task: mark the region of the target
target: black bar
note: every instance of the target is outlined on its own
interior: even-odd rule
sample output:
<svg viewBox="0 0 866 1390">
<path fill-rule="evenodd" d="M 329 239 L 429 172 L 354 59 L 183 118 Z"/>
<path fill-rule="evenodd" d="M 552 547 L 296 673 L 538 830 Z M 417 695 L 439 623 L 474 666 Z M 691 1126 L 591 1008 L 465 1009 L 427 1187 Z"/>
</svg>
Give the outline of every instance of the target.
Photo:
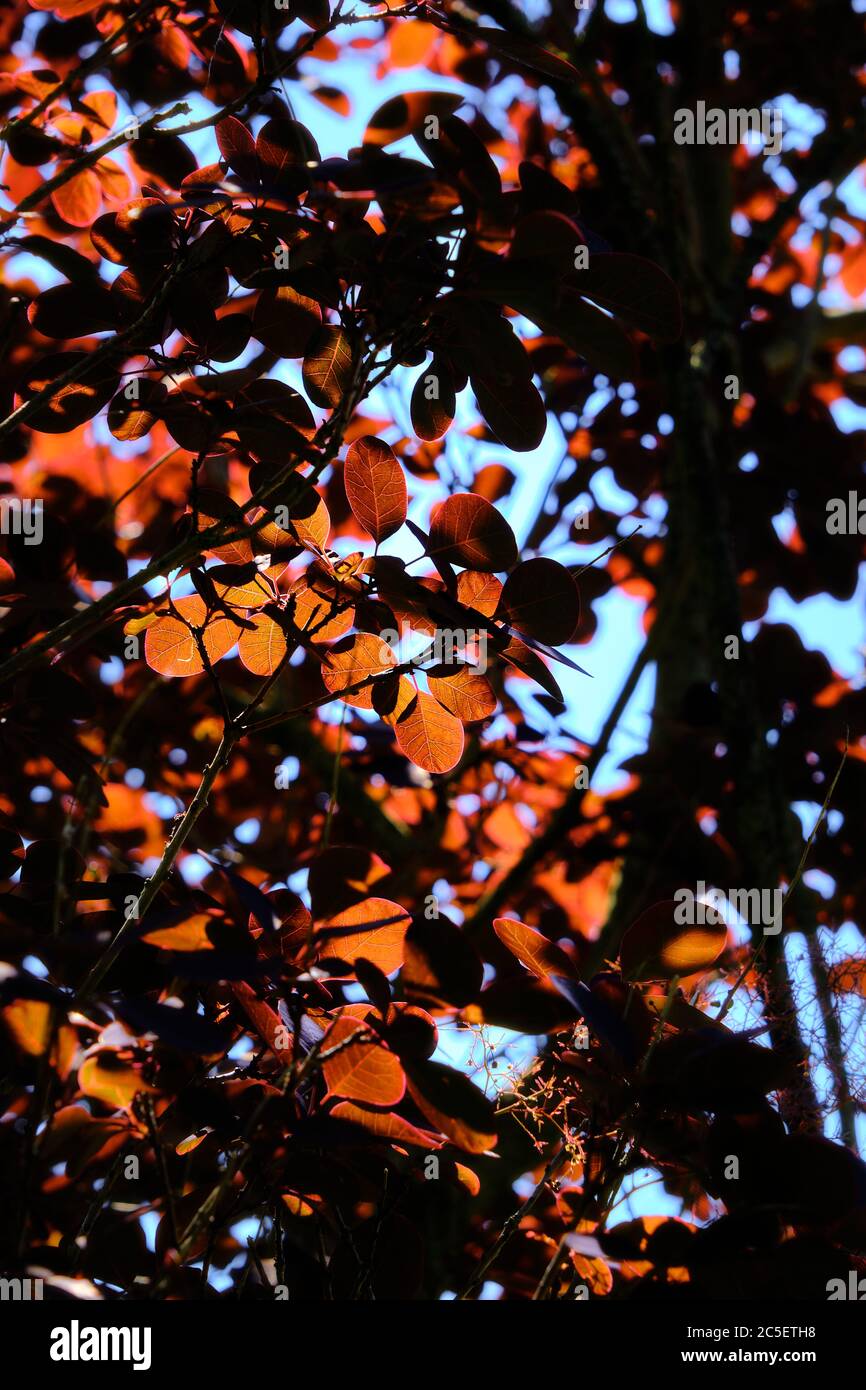
<svg viewBox="0 0 866 1390">
<path fill-rule="evenodd" d="M 289 1390 L 306 1362 L 305 1379 L 317 1364 L 330 1383 L 339 1367 L 361 1376 L 384 1354 L 404 1380 L 424 1346 L 417 1336 L 448 1329 L 457 1340 L 429 1342 L 422 1366 L 440 1376 L 458 1372 L 462 1381 L 474 1362 L 483 1367 L 489 1382 L 494 1357 L 522 1350 L 529 1357 L 540 1357 L 548 1377 L 551 1360 L 585 1384 L 587 1372 L 619 1376 L 625 1370 L 652 1372 L 653 1380 L 675 1369 L 701 1373 L 716 1366 L 732 1370 L 760 1368 L 768 1377 L 795 1369 L 825 1376 L 846 1371 L 857 1375 L 864 1316 L 858 1302 L 724 1302 L 591 1300 L 570 1305 L 509 1302 L 499 1316 L 488 1304 L 471 1313 L 468 1306 L 371 1302 L 364 1305 L 257 1299 L 150 1302 L 58 1300 L 0 1303 L 0 1335 L 7 1357 L 20 1345 L 28 1366 L 51 1382 L 84 1372 L 132 1372 L 136 1360 L 142 1365 L 137 1377 L 183 1373 L 227 1375 L 236 1372 L 250 1379 L 285 1377 Z M 513 1381 L 514 1360 L 502 1367 Z M 110 1359 L 116 1348 L 126 1359 Z M 105 1359 L 89 1360 L 92 1349 Z"/>
</svg>

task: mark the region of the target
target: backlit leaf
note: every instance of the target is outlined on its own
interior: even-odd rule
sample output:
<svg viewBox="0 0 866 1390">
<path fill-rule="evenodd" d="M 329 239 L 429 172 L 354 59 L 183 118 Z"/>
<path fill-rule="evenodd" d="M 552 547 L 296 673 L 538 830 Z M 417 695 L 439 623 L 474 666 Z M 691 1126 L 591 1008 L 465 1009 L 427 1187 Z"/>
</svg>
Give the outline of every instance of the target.
<svg viewBox="0 0 866 1390">
<path fill-rule="evenodd" d="M 129 1109 L 138 1093 L 154 1092 L 155 1088 L 145 1081 L 139 1070 L 121 1061 L 115 1052 L 102 1051 L 86 1059 L 78 1073 L 78 1084 L 84 1094 L 117 1109 Z"/>
<path fill-rule="evenodd" d="M 449 1067 L 430 1061 L 406 1066 L 407 1087 L 413 1099 L 428 1120 L 451 1139 L 460 1148 L 471 1153 L 486 1153 L 496 1143 L 495 1120 L 492 1104 L 466 1076 Z"/>
<path fill-rule="evenodd" d="M 266 613 L 257 612 L 249 616 L 254 628 L 242 630 L 238 641 L 240 659 L 244 666 L 255 675 L 269 676 L 276 670 L 287 651 L 287 642 L 282 629 L 276 621 Z"/>
<path fill-rule="evenodd" d="M 565 567 L 552 559 L 537 557 L 520 563 L 507 578 L 502 593 L 501 603 L 505 616 L 521 633 L 555 645 L 569 642 L 573 637 L 580 618 L 580 602 L 577 584 Z"/>
<path fill-rule="evenodd" d="M 201 489 L 198 495 L 198 526 L 200 531 L 209 529 L 221 522 L 227 523 L 232 530 L 243 530 L 245 523 L 245 518 L 239 506 L 229 497 L 212 489 Z M 244 564 L 253 559 L 253 551 L 249 537 L 240 537 L 234 541 L 215 547 L 208 552 L 226 564 Z"/>
<path fill-rule="evenodd" d="M 544 438 L 547 420 L 544 402 L 533 382 L 527 378 L 515 377 L 509 380 L 498 375 L 482 376 L 476 373 L 470 378 L 480 412 L 492 431 L 503 445 L 517 452 L 526 452 L 537 448 Z"/>
<path fill-rule="evenodd" d="M 366 1109 L 349 1101 L 342 1101 L 333 1107 L 331 1113 L 334 1117 L 357 1125 L 387 1142 L 418 1147 L 431 1151 L 441 1147 L 442 1138 L 434 1133 L 420 1129 L 394 1112 L 386 1113 Z"/>
<path fill-rule="evenodd" d="M 46 336 L 59 339 L 78 337 L 114 328 L 117 322 L 115 302 L 107 288 L 92 284 L 83 285 L 65 284 L 43 291 L 29 306 L 28 317 L 34 328 Z"/>
<path fill-rule="evenodd" d="M 206 913 L 196 913 L 174 925 L 156 926 L 142 934 L 142 940 L 151 945 L 172 951 L 191 952 L 215 949 L 209 929 L 213 927 L 215 919 Z"/>
<path fill-rule="evenodd" d="M 463 753 L 464 739 L 462 724 L 431 695 L 419 691 L 415 698 L 394 724 L 398 746 L 409 759 L 427 772 L 441 774 L 455 767 Z"/>
<path fill-rule="evenodd" d="M 168 613 L 161 615 L 158 621 L 148 627 L 145 638 L 145 659 L 152 669 L 167 677 L 181 677 L 202 672 L 204 668 L 199 649 L 190 627 L 203 628 L 202 641 L 210 661 L 215 663 L 237 643 L 240 631 L 236 624 L 221 616 L 215 615 L 208 618 L 206 605 L 200 596 L 192 595 L 175 600 L 174 607 L 178 616 Z"/>
<path fill-rule="evenodd" d="M 373 708 L 382 720 L 393 727 L 409 708 L 416 696 L 416 687 L 407 676 L 390 673 L 382 677 L 373 687 L 372 696 Z"/>
<path fill-rule="evenodd" d="M 306 634 L 311 641 L 330 641 L 343 636 L 351 628 L 353 621 L 353 610 L 351 606 L 341 606 L 340 600 L 319 593 L 304 580 L 298 581 L 291 591 L 292 605 L 289 611 L 295 626 Z"/>
<path fill-rule="evenodd" d="M 321 407 L 337 408 L 352 379 L 353 359 L 350 342 L 343 329 L 330 326 L 320 328 L 308 345 L 303 367 L 304 386 L 313 402 Z"/>
<path fill-rule="evenodd" d="M 484 499 L 472 493 L 459 493 L 450 497 L 435 510 L 431 520 L 430 533 L 432 552 L 449 563 L 483 571 L 499 571 L 509 569 L 517 560 L 517 545 L 511 528 L 498 511 Z"/>
<path fill-rule="evenodd" d="M 105 363 L 92 363 L 84 352 L 50 353 L 32 367 L 20 388 L 21 396 L 27 401 L 44 389 L 57 388 L 34 411 L 28 422 L 31 428 L 50 434 L 68 433 L 95 416 L 112 398 L 119 383 L 115 368 Z M 76 379 L 57 387 L 57 381 L 70 370 L 75 370 Z"/>
<path fill-rule="evenodd" d="M 283 357 L 302 357 L 306 353 L 312 339 L 321 327 L 322 317 L 321 309 L 317 301 L 299 293 L 289 285 L 261 291 L 253 317 L 253 331 L 262 344 Z"/>
<path fill-rule="evenodd" d="M 258 182 L 258 166 L 255 141 L 247 127 L 236 116 L 228 115 L 216 124 L 215 133 L 220 152 L 230 169 L 246 180 Z"/>
<path fill-rule="evenodd" d="M 405 961 L 401 978 L 407 997 L 432 1008 L 452 1007 L 463 1008 L 477 999 L 483 980 L 483 965 L 475 949 L 464 932 L 444 916 L 430 922 L 421 916 L 413 921 L 405 939 Z"/>
<path fill-rule="evenodd" d="M 136 390 L 132 398 L 123 390 L 114 397 L 107 412 L 107 424 L 114 437 L 125 442 L 138 439 L 149 433 L 159 418 L 159 412 L 168 394 L 163 383 L 143 378 L 136 381 Z"/>
<path fill-rule="evenodd" d="M 51 201 L 56 211 L 65 222 L 74 227 L 81 228 L 89 228 L 98 216 L 102 205 L 102 191 L 99 179 L 93 169 L 85 169 L 75 175 L 51 193 Z"/>
<path fill-rule="evenodd" d="M 311 864 L 308 882 L 312 911 L 316 917 L 329 916 L 368 898 L 375 884 L 388 876 L 390 870 L 378 854 L 360 846 L 343 845 L 327 848 Z"/>
<path fill-rule="evenodd" d="M 386 898 L 368 897 L 327 919 L 316 931 L 315 938 L 319 960 L 337 959 L 351 964 L 357 957 L 363 957 L 388 975 L 401 966 L 404 958 L 404 940 L 411 918 L 404 908 Z"/>
<path fill-rule="evenodd" d="M 297 193 L 309 186 L 308 163 L 319 163 L 320 155 L 315 140 L 307 128 L 298 121 L 281 117 L 267 121 L 259 133 L 256 143 L 256 150 L 263 179 L 267 185 L 287 194 Z"/>
<path fill-rule="evenodd" d="M 445 664 L 427 669 L 426 674 L 431 693 L 441 705 L 464 723 L 482 720 L 494 713 L 498 703 L 496 695 L 486 677 L 467 664 L 451 666 Z"/>
<path fill-rule="evenodd" d="M 328 652 L 322 668 L 322 679 L 330 693 L 341 694 L 347 703 L 368 709 L 373 709 L 372 688 L 373 678 L 396 665 L 396 658 L 387 644 L 372 634 L 363 633 L 338 641 Z"/>
<path fill-rule="evenodd" d="M 393 97 L 378 108 L 370 119 L 363 138 L 365 144 L 383 147 L 417 131 L 423 131 L 428 117 L 433 116 L 442 121 L 453 113 L 465 102 L 461 95 L 438 91 L 428 91 L 404 94 Z"/>
<path fill-rule="evenodd" d="M 407 508 L 407 492 L 404 474 L 396 457 L 388 445 L 373 436 L 365 436 L 350 445 L 344 470 L 344 482 L 348 499 L 355 516 L 378 544 L 400 528 L 405 520 Z"/>
<path fill-rule="evenodd" d="M 399 1102 L 405 1093 L 406 1081 L 402 1066 L 398 1058 L 382 1046 L 373 1030 L 353 1018 L 343 1017 L 338 1019 L 329 1028 L 323 1050 L 325 1054 L 343 1044 L 333 1057 L 326 1057 L 322 1067 L 329 1093 L 373 1105 L 388 1106 Z M 345 1045 L 350 1038 L 357 1038 L 356 1042 Z"/>
<path fill-rule="evenodd" d="M 498 609 L 503 587 L 501 581 L 491 574 L 482 571 L 464 570 L 458 575 L 457 586 L 457 596 L 461 603 L 491 619 Z"/>
<path fill-rule="evenodd" d="M 724 922 L 691 925 L 677 923 L 675 913 L 681 910 L 681 905 L 672 900 L 658 903 L 648 909 L 628 929 L 623 938 L 620 953 L 620 963 L 624 974 L 633 979 L 649 980 L 688 974 L 711 967 L 726 947 L 727 928 Z M 705 912 L 709 919 L 714 915 L 709 906 Z"/>
<path fill-rule="evenodd" d="M 282 573 L 285 567 L 282 562 L 263 568 L 252 561 L 241 566 L 217 565 L 208 569 L 204 580 L 211 582 L 218 598 L 231 608 L 260 608 L 275 600 L 274 580 Z"/>
<path fill-rule="evenodd" d="M 435 357 L 429 367 L 423 368 L 415 383 L 410 402 L 410 410 L 413 429 L 419 438 L 426 441 L 434 441 L 444 436 L 454 420 L 456 409 L 456 392 L 452 373 L 442 359 Z"/>
<path fill-rule="evenodd" d="M 577 977 L 575 968 L 570 958 L 561 948 L 537 931 L 520 922 L 507 918 L 498 918 L 493 921 L 494 930 L 499 938 L 527 969 L 540 978 L 552 976 Z"/>
</svg>

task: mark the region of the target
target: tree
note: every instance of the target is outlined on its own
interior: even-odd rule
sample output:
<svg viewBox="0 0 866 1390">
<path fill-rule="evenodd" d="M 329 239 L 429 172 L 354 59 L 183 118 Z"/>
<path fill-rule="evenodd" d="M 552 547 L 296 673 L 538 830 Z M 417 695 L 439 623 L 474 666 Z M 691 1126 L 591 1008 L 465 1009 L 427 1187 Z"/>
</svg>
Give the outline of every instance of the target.
<svg viewBox="0 0 866 1390">
<path fill-rule="evenodd" d="M 2 325 L 4 860 L 2 1022 L 3 1154 L 16 1194 L 0 1216 L 3 1266 L 87 1281 L 108 1297 L 475 1298 L 487 1280 L 515 1299 L 813 1296 L 862 1267 L 866 1170 L 860 1158 L 863 882 L 857 851 L 866 741 L 865 691 L 767 613 L 771 593 L 851 600 L 862 560 L 860 430 L 843 431 L 833 409 L 863 397 L 863 313 L 830 307 L 863 291 L 863 220 L 850 177 L 864 159 L 863 24 L 847 4 L 797 0 L 765 7 L 682 0 L 667 24 L 639 0 L 628 23 L 572 4 L 442 3 L 24 0 L 3 10 Z M 574 735 L 566 698 L 591 669 L 599 604 L 618 593 L 641 603 L 646 639 L 593 745 Z M 361 143 L 323 157 L 306 102 L 349 130 L 360 95 L 348 78 L 360 62 L 366 79 L 402 71 L 406 88 L 371 112 Z M 645 671 L 656 675 L 651 734 L 620 792 L 594 780 Z M 636 1173 L 650 1167 L 680 1216 L 619 1218 Z M 562 455 L 527 519 L 508 499 L 542 444 Z M 811 141 L 783 128 L 798 101 L 824 124 Z M 602 470 L 635 500 L 626 521 L 606 498 Z M 155 1255 L 146 1246 L 141 1212 L 158 1215 Z M 522 1036 L 523 1050 L 490 1042 L 498 1028 Z M 491 445 L 532 460 L 485 463 Z"/>
</svg>

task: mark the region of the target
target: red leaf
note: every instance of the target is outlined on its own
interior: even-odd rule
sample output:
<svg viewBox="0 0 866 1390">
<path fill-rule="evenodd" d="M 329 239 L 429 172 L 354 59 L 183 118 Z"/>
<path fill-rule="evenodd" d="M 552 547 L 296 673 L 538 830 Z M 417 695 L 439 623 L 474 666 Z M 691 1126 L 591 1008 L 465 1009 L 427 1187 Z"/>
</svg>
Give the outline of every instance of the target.
<svg viewBox="0 0 866 1390">
<path fill-rule="evenodd" d="M 289 285 L 263 290 L 259 297 L 253 317 L 253 332 L 264 346 L 284 357 L 303 357 L 313 336 L 320 329 L 322 318 L 321 308 L 317 301 L 299 293 Z"/>
<path fill-rule="evenodd" d="M 256 143 L 256 150 L 261 168 L 267 184 L 276 186 L 281 192 L 296 194 L 309 187 L 309 176 L 306 165 L 318 163 L 320 158 L 318 147 L 311 133 L 300 123 L 290 119 L 278 117 L 267 122 L 259 133 Z"/>
<path fill-rule="evenodd" d="M 513 376 L 510 380 L 497 375 L 485 376 L 473 372 L 471 382 L 480 412 L 488 425 L 501 443 L 516 452 L 528 452 L 538 447 L 545 435 L 547 419 L 543 400 L 531 379 Z"/>
<path fill-rule="evenodd" d="M 251 1022 L 256 1032 L 283 1065 L 291 1061 L 293 1050 L 293 1041 L 291 1035 L 276 1012 L 265 1002 L 257 997 L 253 989 L 243 981 L 230 982 L 229 987 Z"/>
<path fill-rule="evenodd" d="M 509 621 L 524 634 L 551 644 L 567 643 L 572 639 L 578 626 L 580 615 L 580 600 L 576 582 L 565 567 L 552 559 L 539 557 L 522 562 L 509 575 L 502 592 L 502 608 Z"/>
<path fill-rule="evenodd" d="M 340 403 L 352 379 L 353 361 L 351 347 L 346 333 L 340 328 L 325 326 L 320 329 L 310 342 L 303 366 L 303 382 L 308 393 L 313 402 L 323 408 L 334 408 Z"/>
<path fill-rule="evenodd" d="M 349 503 L 356 518 L 378 544 L 399 529 L 405 520 L 407 512 L 407 490 L 404 476 L 398 460 L 388 445 L 374 436 L 365 436 L 350 445 L 344 471 L 344 482 Z"/>
<path fill-rule="evenodd" d="M 256 157 L 256 146 L 252 135 L 246 126 L 234 115 L 225 116 L 216 126 L 215 133 L 221 156 L 232 170 L 244 179 L 256 183 L 258 182 L 258 163 Z"/>
<path fill-rule="evenodd" d="M 416 382 L 411 397 L 410 410 L 413 429 L 419 438 L 426 441 L 435 441 L 446 433 L 453 421 L 456 411 L 456 393 L 452 374 L 446 364 L 440 359 L 435 357 L 429 367 L 423 369 Z"/>
<path fill-rule="evenodd" d="M 509 569 L 517 559 L 517 545 L 511 528 L 498 511 L 484 499 L 472 493 L 462 493 L 451 496 L 436 509 L 431 519 L 430 536 L 432 552 L 449 563 L 483 571 L 499 571 Z"/>
</svg>

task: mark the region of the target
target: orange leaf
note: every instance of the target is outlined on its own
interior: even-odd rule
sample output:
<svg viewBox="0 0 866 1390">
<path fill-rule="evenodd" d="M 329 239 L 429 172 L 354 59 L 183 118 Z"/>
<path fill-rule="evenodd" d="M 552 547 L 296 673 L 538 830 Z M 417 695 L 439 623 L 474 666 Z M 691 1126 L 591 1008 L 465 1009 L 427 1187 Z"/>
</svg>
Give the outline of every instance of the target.
<svg viewBox="0 0 866 1390">
<path fill-rule="evenodd" d="M 394 1112 L 386 1113 L 364 1109 L 349 1101 L 341 1101 L 331 1111 L 332 1117 L 356 1124 L 379 1137 L 391 1142 L 415 1146 L 430 1150 L 441 1147 L 442 1143 L 441 1137 L 429 1131 L 421 1130 Z"/>
<path fill-rule="evenodd" d="M 633 979 L 648 980 L 690 974 L 710 967 L 724 950 L 727 938 L 727 927 L 724 921 L 693 925 L 677 923 L 675 915 L 681 905 L 673 900 L 659 902 L 646 910 L 626 931 L 621 944 L 620 961 L 623 974 Z M 709 918 L 715 915 L 708 905 L 705 914 Z"/>
<path fill-rule="evenodd" d="M 272 581 L 279 577 L 285 569 L 285 563 L 278 563 L 259 570 L 247 582 L 235 583 L 223 583 L 214 572 L 209 573 L 217 594 L 229 607 L 252 609 L 264 607 L 267 603 L 275 601 L 276 595 Z"/>
<path fill-rule="evenodd" d="M 183 1156 L 195 1150 L 204 1140 L 211 1131 L 209 1130 L 199 1134 L 191 1134 L 181 1141 L 175 1146 L 176 1155 Z"/>
<path fill-rule="evenodd" d="M 416 696 L 416 688 L 407 676 L 391 673 L 378 680 L 373 689 L 373 707 L 384 722 L 392 726 L 396 724 L 412 703 Z"/>
<path fill-rule="evenodd" d="M 343 636 L 352 625 L 354 613 L 353 607 L 340 607 L 340 599 L 320 594 L 304 578 L 291 588 L 293 607 L 292 617 L 296 627 L 304 632 L 312 642 L 332 640 Z"/>
<path fill-rule="evenodd" d="M 197 913 L 181 923 L 156 929 L 143 934 L 142 940 L 151 945 L 170 950 L 182 952 L 191 952 L 214 949 L 214 944 L 208 933 L 208 927 L 216 920 L 206 913 Z"/>
<path fill-rule="evenodd" d="M 8 1033 L 21 1050 L 32 1056 L 44 1056 L 53 1038 L 51 1061 L 63 1078 L 68 1075 L 78 1048 L 78 1037 L 75 1029 L 64 1024 L 57 1027 L 55 1035 L 52 1005 L 44 1000 L 18 998 L 9 1003 L 0 1012 L 0 1017 Z"/>
<path fill-rule="evenodd" d="M 277 1013 L 264 1001 L 259 999 L 252 988 L 244 981 L 231 982 L 229 987 L 251 1022 L 255 1030 L 273 1054 L 281 1063 L 286 1064 L 291 1060 L 293 1053 L 293 1039 Z"/>
<path fill-rule="evenodd" d="M 465 1165 L 458 1163 L 454 1163 L 455 1175 L 457 1179 L 473 1197 L 479 1194 L 481 1187 L 480 1179 L 474 1171 Z"/>
<path fill-rule="evenodd" d="M 459 602 L 492 619 L 498 607 L 503 588 L 502 582 L 494 576 L 480 571 L 464 570 L 459 574 L 457 584 L 457 595 Z"/>
<path fill-rule="evenodd" d="M 150 667 L 166 677 L 182 677 L 202 672 L 204 668 L 197 644 L 188 624 L 202 627 L 207 617 L 206 605 L 200 595 L 191 595 L 175 600 L 174 607 L 179 616 L 171 614 L 160 615 L 159 620 L 147 628 L 145 639 L 145 658 Z M 205 649 L 211 662 L 217 661 L 229 651 L 238 640 L 240 629 L 227 618 L 216 616 L 208 621 L 202 635 Z"/>
<path fill-rule="evenodd" d="M 313 489 L 292 505 L 287 531 L 304 547 L 322 551 L 326 545 L 331 525 L 331 521 L 328 509 L 322 497 Z"/>
<path fill-rule="evenodd" d="M 572 961 L 561 948 L 537 931 L 520 922 L 505 918 L 494 919 L 493 926 L 497 936 L 525 967 L 540 978 L 556 975 L 577 979 L 577 972 Z"/>
<path fill-rule="evenodd" d="M 37 1056 L 43 1055 L 49 1045 L 52 1029 L 52 1019 L 53 1009 L 51 1004 L 43 1000 L 19 998 L 6 1005 L 0 1012 L 3 1022 L 10 1034 L 21 1050 L 30 1055 Z"/>
<path fill-rule="evenodd" d="M 445 773 L 455 767 L 463 753 L 464 739 L 462 724 L 432 696 L 424 692 L 419 692 L 406 711 L 400 716 L 395 725 L 397 743 L 403 753 L 418 766 L 431 773 Z"/>
<path fill-rule="evenodd" d="M 369 897 L 329 918 L 318 928 L 314 939 L 319 947 L 318 956 L 319 960 L 336 959 L 352 964 L 362 956 L 388 975 L 403 965 L 405 936 L 411 921 L 410 915 L 398 904 L 385 898 Z"/>
<path fill-rule="evenodd" d="M 96 164 L 95 168 L 104 196 L 111 201 L 124 202 L 129 199 L 132 191 L 129 178 L 122 166 L 112 159 L 103 158 Z"/>
<path fill-rule="evenodd" d="M 232 529 L 242 530 L 245 522 L 243 513 L 238 505 L 228 496 L 211 489 L 201 489 L 198 498 L 198 531 L 206 530 L 220 522 L 228 522 Z M 206 553 L 216 557 L 224 563 L 235 564 L 245 564 L 253 559 L 253 551 L 249 537 L 242 537 L 225 545 L 216 547 Z"/>
<path fill-rule="evenodd" d="M 141 1074 L 131 1066 L 121 1061 L 115 1052 L 103 1051 L 87 1058 L 78 1071 L 78 1084 L 84 1094 L 118 1109 L 129 1109 L 138 1093 L 144 1092 L 155 1093 L 155 1088 L 144 1080 Z"/>
<path fill-rule="evenodd" d="M 387 644 L 374 634 L 362 633 L 338 642 L 327 654 L 326 661 L 322 668 L 322 679 L 327 689 L 334 694 L 350 691 L 341 697 L 348 703 L 361 708 L 373 709 L 372 692 L 373 677 L 396 666 L 396 659 Z M 351 687 L 359 685 L 362 680 L 368 683 L 361 688 L 352 692 Z"/>
<path fill-rule="evenodd" d="M 363 143 L 383 147 L 418 130 L 423 130 L 428 116 L 434 116 L 441 120 L 454 113 L 464 102 L 465 98 L 461 95 L 440 91 L 424 91 L 395 96 L 387 101 L 375 111 L 364 133 Z"/>
<path fill-rule="evenodd" d="M 242 629 L 239 641 L 239 651 L 240 659 L 244 666 L 255 675 L 269 676 L 276 670 L 286 653 L 287 645 L 286 638 L 279 624 L 267 614 L 259 612 L 251 615 L 249 620 L 254 624 L 254 630 Z"/>
<path fill-rule="evenodd" d="M 498 702 L 490 682 L 470 665 L 451 665 L 443 664 L 427 670 L 426 673 L 431 693 L 443 707 L 463 722 L 474 722 L 486 718 L 494 712 Z"/>
<path fill-rule="evenodd" d="M 405 1093 L 406 1079 L 399 1059 L 381 1045 L 375 1032 L 361 1021 L 348 1017 L 338 1018 L 328 1030 L 323 1052 L 326 1056 L 322 1068 L 329 1093 L 380 1106 L 393 1105 L 400 1101 Z M 332 1057 L 326 1057 L 329 1051 L 355 1037 L 359 1040 L 355 1043 L 345 1046 Z"/>
<path fill-rule="evenodd" d="M 106 131 L 110 131 L 113 126 L 117 116 L 117 94 L 110 90 L 103 90 L 96 92 L 87 92 L 81 99 L 81 104 L 89 110 L 93 112 Z"/>
<path fill-rule="evenodd" d="M 51 201 L 56 211 L 65 222 L 74 227 L 89 228 L 98 216 L 102 205 L 102 193 L 100 181 L 96 173 L 91 169 L 86 169 L 75 175 L 51 193 Z"/>
<path fill-rule="evenodd" d="M 29 0 L 32 8 L 42 11 L 51 10 L 64 19 L 76 18 L 98 8 L 103 4 L 105 0 Z"/>
</svg>

